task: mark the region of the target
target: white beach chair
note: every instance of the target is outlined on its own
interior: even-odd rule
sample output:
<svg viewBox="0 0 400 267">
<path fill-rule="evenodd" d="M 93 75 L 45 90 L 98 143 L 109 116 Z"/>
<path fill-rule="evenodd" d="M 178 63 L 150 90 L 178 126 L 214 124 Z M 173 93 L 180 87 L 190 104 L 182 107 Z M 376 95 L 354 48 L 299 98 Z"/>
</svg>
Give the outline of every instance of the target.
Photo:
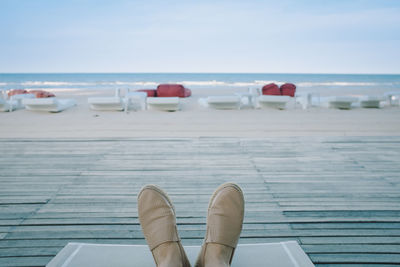
<svg viewBox="0 0 400 267">
<path fill-rule="evenodd" d="M 335 96 L 327 98 L 328 104 L 328 105 L 330 108 L 343 109 L 351 109 L 353 103 L 358 101 L 356 100 L 359 100 L 355 97 L 345 96 Z"/>
<path fill-rule="evenodd" d="M 211 96 L 207 97 L 207 102 L 208 106 L 217 109 L 239 109 L 241 105 L 241 97 L 237 95 L 234 95 L 230 96 Z"/>
<path fill-rule="evenodd" d="M 287 104 L 291 99 L 291 97 L 289 96 L 269 95 L 260 95 L 258 99 L 258 103 L 261 108 L 268 108 L 285 109 Z"/>
<path fill-rule="evenodd" d="M 129 89 L 127 89 L 125 94 L 124 101 L 125 106 L 124 108 L 125 112 L 128 112 L 129 108 L 130 109 L 139 110 L 137 109 L 146 110 L 147 108 L 147 93 L 143 92 L 129 92 Z"/>
<path fill-rule="evenodd" d="M 147 245 L 124 245 L 102 244 L 68 243 L 45 267 L 85 267 L 89 266 L 104 267 L 116 266 L 121 267 L 135 266 L 146 267 L 155 266 L 153 257 Z M 296 241 L 285 241 L 287 242 L 273 243 L 245 244 L 239 244 L 236 248 L 231 267 L 250 266 L 263 266 L 286 267 L 313 267 L 314 265 L 309 258 Z M 198 254 L 200 250 L 200 246 L 185 246 L 184 249 L 190 262 L 194 266 Z"/>
<path fill-rule="evenodd" d="M 295 96 L 295 102 L 296 106 L 298 103 L 302 108 L 303 109 L 307 109 L 313 106 L 313 93 L 307 92 L 304 92 L 300 93 L 296 93 Z"/>
<path fill-rule="evenodd" d="M 236 92 L 235 95 L 240 97 L 240 106 L 239 108 L 249 107 L 250 108 L 255 108 L 257 103 L 257 98 L 258 98 L 260 94 L 260 90 L 257 88 L 252 87 L 247 89 L 249 90 L 246 92 Z"/>
<path fill-rule="evenodd" d="M 384 93 L 384 95 L 387 99 L 387 104 L 390 106 L 400 106 L 400 91 L 390 91 L 392 92 L 388 92 Z"/>
<path fill-rule="evenodd" d="M 0 111 L 10 112 L 15 110 L 24 108 L 24 106 L 22 102 L 23 99 L 35 98 L 35 95 L 33 94 L 17 94 L 19 95 L 14 95 L 12 96 L 8 99 L 0 97 Z"/>
<path fill-rule="evenodd" d="M 250 95 L 248 101 L 249 101 L 249 105 L 252 105 L 253 108 L 256 108 L 258 104 L 258 99 L 261 94 L 261 89 L 259 88 L 251 87 L 249 88 L 248 89 L 248 94 Z"/>
<path fill-rule="evenodd" d="M 180 109 L 180 102 L 179 97 L 151 97 L 147 98 L 147 104 L 151 109 L 155 109 L 165 111 L 176 111 Z"/>
<path fill-rule="evenodd" d="M 380 108 L 380 105 L 382 101 L 385 101 L 385 98 L 382 96 L 363 96 L 359 98 L 360 106 L 364 108 Z"/>
<path fill-rule="evenodd" d="M 27 110 L 36 111 L 58 112 L 60 112 L 76 105 L 76 101 L 73 99 L 57 99 L 56 97 L 53 97 L 49 98 L 43 98 L 23 99 L 22 102 L 23 104 Z"/>
</svg>

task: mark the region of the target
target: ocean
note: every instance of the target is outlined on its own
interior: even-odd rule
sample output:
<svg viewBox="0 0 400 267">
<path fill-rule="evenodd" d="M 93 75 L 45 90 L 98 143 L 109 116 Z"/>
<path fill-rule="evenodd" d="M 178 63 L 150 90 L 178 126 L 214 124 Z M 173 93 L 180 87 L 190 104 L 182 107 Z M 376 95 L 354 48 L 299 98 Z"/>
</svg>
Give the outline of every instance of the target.
<svg viewBox="0 0 400 267">
<path fill-rule="evenodd" d="M 177 83 L 184 84 L 186 87 L 199 89 L 204 88 L 210 88 L 229 87 L 237 89 L 241 89 L 253 87 L 261 87 L 265 84 L 273 82 L 279 84 L 290 82 L 296 84 L 299 91 L 306 91 L 315 92 L 328 95 L 339 92 L 343 93 L 354 94 L 372 91 L 377 92 L 396 91 L 400 91 L 400 75 L 364 74 L 288 74 L 236 73 L 53 73 L 49 74 L 43 73 L 38 74 L 20 73 L 14 74 L 0 74 L 0 90 L 21 89 L 92 89 L 96 90 L 121 88 L 142 89 L 150 89 L 154 88 L 161 83 Z"/>
</svg>

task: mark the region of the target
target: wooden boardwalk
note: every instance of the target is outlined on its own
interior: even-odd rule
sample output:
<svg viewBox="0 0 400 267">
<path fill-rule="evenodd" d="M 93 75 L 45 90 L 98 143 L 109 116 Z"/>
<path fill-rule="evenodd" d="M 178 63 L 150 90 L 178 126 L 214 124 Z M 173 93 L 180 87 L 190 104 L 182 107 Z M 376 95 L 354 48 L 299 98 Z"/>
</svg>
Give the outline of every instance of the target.
<svg viewBox="0 0 400 267">
<path fill-rule="evenodd" d="M 292 138 L 242 139 L 238 138 L 183 138 L 171 139 L 23 140 L 0 139 L 0 266 L 43 266 L 64 246 L 69 242 L 112 243 L 123 244 L 145 244 L 137 217 L 136 200 L 137 194 L 141 187 L 148 183 L 158 184 L 168 192 L 176 206 L 179 233 L 185 244 L 201 244 L 205 231 L 206 212 L 209 198 L 215 188 L 223 182 L 234 181 L 240 184 L 245 194 L 246 208 L 244 227 L 240 243 L 273 242 L 296 239 L 317 266 L 363 266 L 367 264 L 385 266 L 400 264 L 400 137 L 348 137 L 312 138 Z"/>
</svg>

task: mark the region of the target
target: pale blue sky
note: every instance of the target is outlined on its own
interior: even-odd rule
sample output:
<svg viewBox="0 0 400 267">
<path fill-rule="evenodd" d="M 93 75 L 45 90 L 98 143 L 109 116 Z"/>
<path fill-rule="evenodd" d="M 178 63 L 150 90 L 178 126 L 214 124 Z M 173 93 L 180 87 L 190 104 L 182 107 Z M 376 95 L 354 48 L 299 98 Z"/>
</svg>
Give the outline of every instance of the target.
<svg viewBox="0 0 400 267">
<path fill-rule="evenodd" d="M 210 0 L 196 1 L 183 1 L 73 0 L 63 1 L 45 0 L 0 0 L 0 72 L 256 72 L 279 73 L 400 73 L 400 1 L 394 0 L 306 0 L 261 1 L 257 0 L 229 1 Z"/>
</svg>

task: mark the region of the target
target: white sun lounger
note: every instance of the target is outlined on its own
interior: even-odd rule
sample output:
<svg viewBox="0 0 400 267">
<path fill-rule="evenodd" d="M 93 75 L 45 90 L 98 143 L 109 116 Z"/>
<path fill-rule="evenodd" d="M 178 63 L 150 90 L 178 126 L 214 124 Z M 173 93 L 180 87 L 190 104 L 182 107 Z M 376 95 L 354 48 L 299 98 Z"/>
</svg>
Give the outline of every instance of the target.
<svg viewBox="0 0 400 267">
<path fill-rule="evenodd" d="M 284 109 L 286 108 L 286 104 L 290 101 L 291 97 L 289 96 L 269 95 L 261 95 L 260 97 L 259 95 L 258 102 L 259 106 L 263 108 L 271 108 Z"/>
<path fill-rule="evenodd" d="M 216 109 L 239 109 L 241 104 L 241 100 L 240 96 L 234 95 L 232 96 L 211 96 L 207 97 L 207 101 L 208 105 L 209 106 Z"/>
<path fill-rule="evenodd" d="M 165 111 L 176 111 L 180 109 L 180 102 L 179 97 L 150 97 L 148 98 L 147 99 L 147 104 L 149 108 Z"/>
<path fill-rule="evenodd" d="M 295 96 L 295 105 L 299 104 L 302 108 L 302 109 L 306 109 L 310 108 L 314 106 L 320 106 L 321 102 L 319 94 L 318 94 L 311 92 L 302 92 L 300 93 L 296 93 Z"/>
<path fill-rule="evenodd" d="M 3 98 L 0 98 L 0 111 L 10 112 L 15 110 L 24 108 L 22 101 L 24 99 L 34 98 L 35 96 L 32 94 L 17 94 L 19 95 L 14 95 L 9 98 L 8 100 Z"/>
<path fill-rule="evenodd" d="M 73 99 L 57 99 L 56 97 L 53 97 L 49 98 L 43 98 L 23 99 L 22 102 L 23 104 L 27 110 L 36 111 L 58 112 L 60 112 L 76 105 L 76 101 Z"/>
<path fill-rule="evenodd" d="M 400 104 L 400 91 L 390 91 L 392 92 L 387 92 L 383 95 L 387 98 L 387 104 L 390 106 L 399 106 Z"/>
<path fill-rule="evenodd" d="M 332 97 L 329 97 L 328 99 L 328 103 L 329 107 L 333 108 L 342 109 L 351 109 L 352 104 L 358 100 L 356 97 L 344 96 L 336 96 Z"/>
<path fill-rule="evenodd" d="M 85 267 L 89 266 L 104 267 L 129 267 L 133 266 L 148 267 L 154 267 L 155 265 L 152 255 L 147 245 L 116 245 L 96 244 L 74 243 L 69 243 L 45 266 L 50 267 Z M 253 266 L 260 267 L 264 266 L 283 267 L 313 267 L 314 265 L 296 241 L 286 241 L 288 242 L 274 243 L 246 244 L 239 244 L 236 248 L 231 267 L 244 267 Z M 195 261 L 200 250 L 200 246 L 185 246 L 184 249 L 192 266 L 194 266 Z"/>
<path fill-rule="evenodd" d="M 385 101 L 385 98 L 382 96 L 363 96 L 359 98 L 360 105 L 361 107 L 366 108 L 380 108 L 380 103 L 383 101 Z"/>
<path fill-rule="evenodd" d="M 123 101 L 121 97 L 116 96 L 114 97 L 92 97 L 88 98 L 88 105 L 89 103 L 91 109 L 95 110 L 110 111 L 123 111 L 125 107 L 124 101 Z"/>
</svg>

